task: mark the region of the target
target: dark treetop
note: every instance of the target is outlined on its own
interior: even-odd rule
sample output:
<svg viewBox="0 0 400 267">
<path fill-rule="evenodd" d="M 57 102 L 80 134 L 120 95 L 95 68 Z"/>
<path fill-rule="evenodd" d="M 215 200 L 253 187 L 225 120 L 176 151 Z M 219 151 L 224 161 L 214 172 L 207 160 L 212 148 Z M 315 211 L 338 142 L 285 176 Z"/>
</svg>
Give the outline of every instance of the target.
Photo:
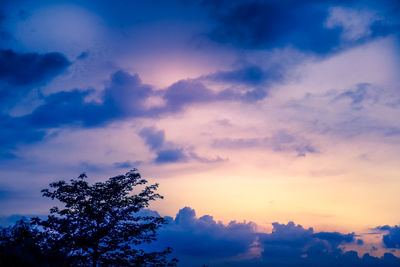
<svg viewBox="0 0 400 267">
<path fill-rule="evenodd" d="M 32 229 L 27 229 L 29 238 L 34 239 L 33 244 L 37 246 L 36 251 L 32 252 L 38 260 L 33 266 L 47 266 L 52 264 L 48 262 L 43 263 L 44 254 L 61 255 L 57 265 L 72 266 L 176 266 L 177 259 L 168 260 L 167 256 L 171 251 L 171 247 L 159 252 L 147 252 L 140 248 L 141 244 L 156 240 L 156 230 L 166 222 L 164 218 L 157 216 L 142 216 L 138 212 L 147 207 L 149 202 L 163 197 L 156 192 L 158 184 L 143 186 L 148 182 L 134 169 L 123 175 L 115 176 L 104 182 L 98 182 L 92 185 L 87 182 L 85 174 L 80 175 L 77 179 L 73 179 L 69 182 L 61 181 L 51 183 L 49 189 L 42 190 L 43 196 L 58 200 L 64 204 L 62 208 L 56 207 L 50 208 L 50 214 L 45 221 L 38 218 L 32 218 Z M 141 185 L 142 187 L 136 194 L 132 192 Z"/>
</svg>

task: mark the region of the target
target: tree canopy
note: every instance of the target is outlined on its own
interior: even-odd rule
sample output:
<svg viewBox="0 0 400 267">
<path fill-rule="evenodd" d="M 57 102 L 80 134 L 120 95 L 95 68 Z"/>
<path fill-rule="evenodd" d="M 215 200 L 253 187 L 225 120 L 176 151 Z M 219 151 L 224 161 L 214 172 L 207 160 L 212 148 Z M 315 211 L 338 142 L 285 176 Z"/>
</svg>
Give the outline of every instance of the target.
<svg viewBox="0 0 400 267">
<path fill-rule="evenodd" d="M 158 252 L 149 252 L 141 249 L 141 245 L 156 240 L 157 229 L 167 222 L 162 216 L 149 216 L 141 211 L 149 206 L 150 202 L 162 198 L 156 191 L 159 184 L 145 185 L 147 181 L 141 177 L 135 168 L 125 174 L 112 177 L 104 182 L 98 182 L 91 185 L 87 181 L 87 176 L 83 173 L 77 178 L 67 182 L 63 180 L 51 183 L 48 188 L 42 190 L 43 196 L 60 201 L 64 205 L 51 208 L 47 219 L 33 218 L 30 225 L 25 223 L 24 226 L 34 227 L 25 230 L 30 234 L 28 239 L 38 251 L 34 253 L 58 254 L 60 259 L 62 258 L 62 265 L 73 266 L 176 266 L 177 259 L 168 260 L 168 254 L 172 252 L 170 247 Z M 9 243 L 9 238 L 3 238 L 3 245 Z M 14 236 L 9 227 L 8 236 Z"/>
</svg>

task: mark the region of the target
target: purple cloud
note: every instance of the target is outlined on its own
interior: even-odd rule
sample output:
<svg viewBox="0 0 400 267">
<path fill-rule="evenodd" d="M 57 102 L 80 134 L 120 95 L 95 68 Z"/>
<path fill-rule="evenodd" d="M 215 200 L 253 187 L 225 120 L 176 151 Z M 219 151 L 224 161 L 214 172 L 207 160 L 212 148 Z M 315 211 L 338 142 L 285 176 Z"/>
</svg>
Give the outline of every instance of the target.
<svg viewBox="0 0 400 267">
<path fill-rule="evenodd" d="M 218 157 L 214 159 L 211 159 L 199 156 L 198 154 L 192 151 L 185 151 L 185 149 L 174 143 L 165 140 L 165 132 L 161 130 L 158 130 L 153 127 L 144 127 L 139 133 L 139 135 L 144 141 L 151 151 L 156 152 L 156 157 L 153 161 L 157 164 L 176 163 L 181 162 L 185 162 L 191 159 L 204 163 L 212 163 L 224 161 L 222 158 Z"/>
<path fill-rule="evenodd" d="M 213 141 L 213 146 L 217 148 L 228 149 L 240 149 L 253 148 L 263 149 L 267 148 L 278 152 L 293 151 L 297 152 L 297 156 L 302 157 L 309 153 L 318 153 L 317 149 L 307 140 L 303 138 L 292 135 L 285 131 L 280 131 L 268 137 L 258 138 L 259 137 L 251 138 L 227 138 L 217 139 Z"/>
<path fill-rule="evenodd" d="M 227 224 L 215 221 L 211 215 L 205 215 L 198 218 L 195 211 L 189 207 L 185 207 L 178 212 L 175 218 L 168 217 L 168 224 L 161 229 L 157 240 L 154 244 L 150 245 L 152 249 L 170 246 L 174 249 L 173 256 L 178 258 L 183 266 L 195 265 L 230 266 L 344 266 L 395 266 L 399 263 L 400 259 L 389 253 L 385 254 L 382 258 L 372 257 L 368 253 L 361 257 L 354 251 L 345 251 L 342 245 L 351 244 L 360 244 L 354 233 L 345 234 L 337 232 L 316 232 L 311 228 L 305 228 L 292 222 L 286 224 L 272 223 L 273 228 L 271 233 L 263 233 L 258 231 L 257 225 L 251 222 L 240 222 L 232 221 Z"/>
</svg>

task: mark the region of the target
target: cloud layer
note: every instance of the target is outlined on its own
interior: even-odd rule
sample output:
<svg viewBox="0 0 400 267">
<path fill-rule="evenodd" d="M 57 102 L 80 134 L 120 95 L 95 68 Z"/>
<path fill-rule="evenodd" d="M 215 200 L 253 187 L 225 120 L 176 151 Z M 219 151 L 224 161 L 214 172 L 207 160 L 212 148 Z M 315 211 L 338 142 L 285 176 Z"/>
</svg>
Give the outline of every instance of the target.
<svg viewBox="0 0 400 267">
<path fill-rule="evenodd" d="M 0 103 L 3 109 L 10 106 L 22 98 L 26 97 L 26 95 L 33 87 L 47 82 L 55 77 L 71 65 L 71 63 L 63 54 L 54 52 L 42 54 L 36 53 L 18 53 L 10 49 L 6 50 L 0 48 Z"/>
<path fill-rule="evenodd" d="M 216 222 L 211 215 L 207 215 L 197 218 L 194 210 L 186 206 L 179 211 L 175 218 L 168 218 L 168 224 L 160 230 L 157 242 L 150 247 L 159 248 L 170 246 L 174 248 L 174 256 L 179 258 L 182 266 L 192 266 L 204 264 L 214 266 L 224 266 L 228 264 L 232 266 L 365 266 L 395 266 L 400 263 L 400 259 L 390 253 L 386 253 L 382 258 L 372 257 L 368 253 L 360 257 L 356 251 L 344 249 L 346 245 L 352 244 L 361 247 L 364 243 L 353 233 L 345 234 L 337 232 L 316 232 L 311 228 L 305 228 L 292 222 L 285 224 L 273 223 L 272 233 L 259 232 L 257 225 L 251 222 L 240 222 L 232 221 L 226 225 L 221 222 Z M 386 244 L 384 236 L 383 241 Z"/>
<path fill-rule="evenodd" d="M 347 19 L 345 11 L 357 13 L 357 1 L 328 1 L 323 3 L 316 1 L 304 1 L 300 2 L 291 0 L 279 1 L 238 1 L 203 1 L 204 5 L 209 8 L 211 16 L 217 23 L 215 27 L 209 34 L 210 39 L 223 43 L 228 43 L 238 46 L 253 49 L 265 48 L 269 49 L 284 46 L 293 46 L 301 50 L 318 54 L 327 54 L 367 40 L 372 36 L 383 36 L 398 31 L 398 25 L 392 25 L 391 21 L 387 21 L 380 19 L 374 19 L 372 15 L 362 17 L 357 21 Z M 339 5 L 346 5 L 341 9 L 333 9 Z"/>
</svg>

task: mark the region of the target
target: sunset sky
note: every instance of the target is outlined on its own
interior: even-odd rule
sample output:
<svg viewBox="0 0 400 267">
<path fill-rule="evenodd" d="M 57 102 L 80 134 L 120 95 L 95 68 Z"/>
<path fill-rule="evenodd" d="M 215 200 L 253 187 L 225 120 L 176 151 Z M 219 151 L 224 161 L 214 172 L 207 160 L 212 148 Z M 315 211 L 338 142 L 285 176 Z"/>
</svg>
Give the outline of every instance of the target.
<svg viewBox="0 0 400 267">
<path fill-rule="evenodd" d="M 353 245 L 357 250 L 379 256 L 389 250 L 398 255 L 397 250 L 382 241 L 382 234 L 397 232 L 397 247 L 400 247 L 400 230 L 393 226 L 400 224 L 400 38 L 400 2 L 395 0 L 367 1 L 222 0 L 174 1 L 150 0 L 144 1 L 2 0 L 0 6 L 0 216 L 3 223 L 18 215 L 44 215 L 53 203 L 42 198 L 40 190 L 53 180 L 74 178 L 85 171 L 91 181 L 98 181 L 137 168 L 144 178 L 160 184 L 159 191 L 165 198 L 154 203 L 150 208 L 165 216 L 175 217 L 179 210 L 194 219 L 210 214 L 222 229 L 232 220 L 243 226 L 256 227 L 258 232 L 271 233 L 274 221 L 290 227 L 290 222 L 315 231 L 350 233 L 365 241 Z"/>
</svg>

